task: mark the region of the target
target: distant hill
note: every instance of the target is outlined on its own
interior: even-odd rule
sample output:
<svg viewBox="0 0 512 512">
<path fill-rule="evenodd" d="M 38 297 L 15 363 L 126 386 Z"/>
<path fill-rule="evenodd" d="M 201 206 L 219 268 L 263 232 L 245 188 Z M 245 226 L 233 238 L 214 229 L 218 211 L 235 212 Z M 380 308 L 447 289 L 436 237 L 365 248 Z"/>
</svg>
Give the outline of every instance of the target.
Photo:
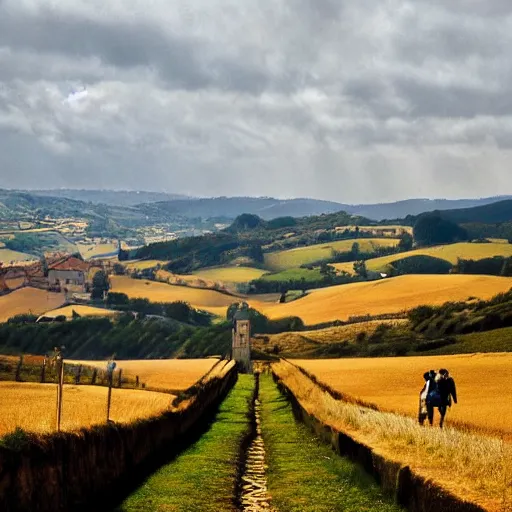
<svg viewBox="0 0 512 512">
<path fill-rule="evenodd" d="M 403 218 L 409 215 L 417 215 L 435 210 L 445 210 L 466 209 L 490 204 L 507 199 L 512 199 L 512 195 L 486 198 L 453 200 L 443 199 L 412 199 L 389 203 L 362 205 L 343 205 L 342 209 L 350 213 L 370 218 L 379 221 L 386 219 L 398 219 Z"/>
<path fill-rule="evenodd" d="M 508 199 L 490 204 L 474 207 L 440 212 L 443 217 L 459 224 L 474 223 L 495 224 L 497 223 L 512 222 L 512 199 Z"/>
<path fill-rule="evenodd" d="M 485 205 L 512 198 L 508 196 L 474 199 L 449 200 L 445 199 L 412 199 L 389 203 L 369 204 L 349 204 L 308 198 L 280 199 L 269 197 L 231 197 L 197 198 L 182 195 L 156 192 L 136 191 L 54 189 L 56 190 L 35 190 L 28 192 L 33 195 L 65 198 L 94 203 L 130 207 L 136 206 L 147 214 L 158 217 L 169 215 L 185 218 L 217 218 L 233 219 L 243 213 L 255 214 L 265 220 L 286 216 L 297 217 L 311 216 L 344 211 L 350 214 L 369 218 L 378 221 L 386 219 L 398 219 L 434 210 L 443 210 L 462 209 Z"/>
<path fill-rule="evenodd" d="M 412 199 L 392 203 L 351 205 L 329 201 L 305 198 L 291 199 L 278 199 L 266 197 L 219 197 L 215 198 L 198 199 L 194 198 L 157 202 L 140 206 L 143 210 L 152 215 L 159 214 L 177 215 L 189 218 L 200 217 L 204 218 L 217 217 L 232 219 L 243 213 L 254 214 L 265 220 L 281 217 L 303 217 L 334 213 L 343 211 L 349 214 L 367 218 L 377 221 L 381 221 L 385 219 L 399 219 L 411 215 L 415 215 L 434 210 L 449 210 L 459 208 L 466 208 L 494 203 L 504 198 L 497 197 L 493 198 L 454 200 L 438 199 L 434 200 L 424 199 Z"/>
<path fill-rule="evenodd" d="M 52 189 L 48 190 L 30 190 L 29 194 L 40 196 L 49 196 L 59 198 L 65 198 L 98 204 L 102 204 L 122 206 L 134 206 L 139 204 L 184 199 L 189 199 L 189 197 L 184 195 L 157 192 L 135 191 L 99 190 L 67 189 Z"/>
</svg>

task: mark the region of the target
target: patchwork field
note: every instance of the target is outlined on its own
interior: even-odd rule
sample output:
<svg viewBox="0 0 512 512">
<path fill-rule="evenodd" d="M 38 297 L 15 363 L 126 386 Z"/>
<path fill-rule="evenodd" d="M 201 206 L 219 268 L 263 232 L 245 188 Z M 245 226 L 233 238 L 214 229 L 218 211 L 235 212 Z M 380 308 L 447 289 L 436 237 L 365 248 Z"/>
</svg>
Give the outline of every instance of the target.
<svg viewBox="0 0 512 512">
<path fill-rule="evenodd" d="M 17 426 L 26 430 L 41 433 L 46 433 L 54 431 L 56 418 L 56 385 L 51 384 L 18 383 L 10 382 L 0 382 L 0 436 L 13 431 Z M 92 386 L 81 386 L 65 385 L 63 393 L 62 426 L 63 430 L 73 430 L 98 424 L 105 424 L 107 391 L 106 387 Z M 170 407 L 172 395 L 154 392 L 117 389 L 112 389 L 111 419 L 117 422 L 127 422 L 157 414 Z"/>
<path fill-rule="evenodd" d="M 417 418 L 418 410 L 418 396 L 424 382 L 422 377 L 423 373 L 431 369 L 447 368 L 455 380 L 457 386 L 458 404 L 452 406 L 447 415 L 448 424 L 458 423 L 466 424 L 477 430 L 502 433 L 512 441 L 512 409 L 510 405 L 512 398 L 512 354 L 472 354 L 467 355 L 379 358 L 320 360 L 301 360 L 295 362 L 336 390 L 376 405 L 383 410 L 403 413 Z"/>
<path fill-rule="evenodd" d="M 28 254 L 20 252 L 14 251 L 4 248 L 0 247 L 0 263 L 8 264 L 12 262 L 25 261 L 34 260 L 38 260 L 35 256 Z"/>
<path fill-rule="evenodd" d="M 286 304 L 262 305 L 261 311 L 272 318 L 288 316 L 299 316 L 307 325 L 338 320 L 346 320 L 351 316 L 371 315 L 400 312 L 425 304 L 439 305 L 449 301 L 462 301 L 471 296 L 488 299 L 499 293 L 507 291 L 512 287 L 512 278 L 489 276 L 465 275 L 410 275 L 370 282 L 355 283 L 314 290 L 303 298 Z"/>
<path fill-rule="evenodd" d="M 399 259 L 407 257 L 420 255 L 436 257 L 447 261 L 455 265 L 458 258 L 478 260 L 486 258 L 491 258 L 495 256 L 512 257 L 512 244 L 497 242 L 495 243 L 460 243 L 415 250 L 383 257 L 368 260 L 366 264 L 368 269 L 373 271 L 384 272 L 389 271 L 388 265 Z M 353 263 L 340 263 L 332 265 L 338 270 L 353 273 Z"/>
<path fill-rule="evenodd" d="M 139 376 L 141 383 L 145 383 L 147 387 L 152 388 L 176 390 L 184 390 L 190 387 L 209 371 L 218 360 L 215 357 L 210 359 L 172 359 L 150 360 L 123 360 L 117 362 L 117 369 L 122 369 L 125 376 L 132 378 Z M 69 362 L 93 366 L 103 369 L 106 367 L 106 361 L 69 361 Z"/>
<path fill-rule="evenodd" d="M 0 296 L 0 322 L 5 322 L 11 317 L 20 314 L 31 313 L 36 315 L 40 315 L 46 311 L 52 310 L 62 305 L 65 301 L 64 294 L 52 293 L 42 290 L 34 288 L 25 287 L 3 296 Z"/>
<path fill-rule="evenodd" d="M 358 243 L 362 252 L 370 252 L 379 247 L 394 247 L 398 244 L 399 240 L 390 238 L 363 238 L 357 239 L 343 240 L 292 249 L 264 254 L 266 267 L 274 271 L 285 270 L 290 268 L 299 267 L 304 264 L 312 263 L 321 260 L 325 260 L 330 258 L 334 255 L 334 251 L 343 252 L 350 251 L 354 243 Z"/>
</svg>

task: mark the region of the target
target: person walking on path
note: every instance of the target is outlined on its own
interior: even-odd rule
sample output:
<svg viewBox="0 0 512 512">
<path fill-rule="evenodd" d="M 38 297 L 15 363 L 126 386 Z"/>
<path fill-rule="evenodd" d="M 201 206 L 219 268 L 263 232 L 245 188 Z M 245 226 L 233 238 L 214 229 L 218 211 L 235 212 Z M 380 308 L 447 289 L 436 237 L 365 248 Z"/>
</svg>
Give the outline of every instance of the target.
<svg viewBox="0 0 512 512">
<path fill-rule="evenodd" d="M 447 408 L 451 406 L 453 397 L 453 403 L 457 404 L 457 398 L 455 382 L 446 369 L 440 369 L 437 373 L 432 370 L 429 373 L 429 381 L 425 385 L 429 387 L 426 392 L 426 401 L 427 415 L 430 425 L 433 426 L 434 412 L 434 408 L 438 408 L 440 415 L 440 428 L 443 428 Z"/>
</svg>

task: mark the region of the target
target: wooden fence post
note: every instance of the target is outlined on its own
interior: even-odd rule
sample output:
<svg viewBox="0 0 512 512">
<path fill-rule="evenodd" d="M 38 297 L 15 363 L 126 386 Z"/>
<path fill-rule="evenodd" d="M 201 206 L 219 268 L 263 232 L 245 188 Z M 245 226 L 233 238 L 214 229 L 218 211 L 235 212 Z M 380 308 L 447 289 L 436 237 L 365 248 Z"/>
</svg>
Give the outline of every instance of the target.
<svg viewBox="0 0 512 512">
<path fill-rule="evenodd" d="M 23 363 L 23 355 L 20 355 L 18 363 L 16 368 L 15 379 L 16 382 L 20 382 L 21 380 L 21 374 Z"/>
<path fill-rule="evenodd" d="M 47 357 L 45 356 L 43 360 L 43 361 L 41 369 L 40 383 L 45 383 L 46 381 L 46 373 Z"/>
<path fill-rule="evenodd" d="M 79 365 L 76 369 L 75 379 L 75 383 L 76 385 L 80 384 L 81 377 L 82 371 L 82 365 Z"/>
<path fill-rule="evenodd" d="M 111 359 L 107 364 L 108 391 L 107 398 L 107 417 L 106 419 L 108 424 L 110 422 L 110 418 L 111 400 L 113 383 L 114 371 L 117 364 Z"/>
<path fill-rule="evenodd" d="M 95 385 L 96 384 L 97 376 L 97 368 L 94 368 L 93 371 L 91 379 L 91 385 Z"/>
<path fill-rule="evenodd" d="M 121 388 L 122 386 L 122 369 L 120 369 L 118 375 L 118 387 Z"/>
<path fill-rule="evenodd" d="M 60 432 L 61 426 L 62 405 L 63 387 L 64 367 L 64 363 L 62 353 L 60 350 L 56 354 L 56 366 L 58 383 L 57 386 L 57 420 L 56 422 L 57 432 Z"/>
<path fill-rule="evenodd" d="M 137 389 L 139 386 L 139 377 L 137 374 L 136 378 L 136 382 L 135 383 Z"/>
</svg>

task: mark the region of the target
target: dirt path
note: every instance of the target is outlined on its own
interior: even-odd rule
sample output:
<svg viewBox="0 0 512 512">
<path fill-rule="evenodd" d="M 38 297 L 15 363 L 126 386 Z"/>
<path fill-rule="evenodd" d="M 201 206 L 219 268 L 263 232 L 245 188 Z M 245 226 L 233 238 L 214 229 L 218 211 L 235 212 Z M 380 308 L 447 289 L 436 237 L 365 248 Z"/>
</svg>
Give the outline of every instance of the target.
<svg viewBox="0 0 512 512">
<path fill-rule="evenodd" d="M 266 459 L 265 447 L 261 431 L 261 404 L 259 398 L 259 380 L 256 376 L 256 396 L 254 404 L 254 421 L 255 437 L 251 442 L 247 451 L 246 456 L 245 468 L 242 477 L 242 482 L 241 503 L 243 512 L 255 512 L 274 511 L 270 504 L 270 499 L 267 488 L 266 470 L 265 457 Z"/>
</svg>

